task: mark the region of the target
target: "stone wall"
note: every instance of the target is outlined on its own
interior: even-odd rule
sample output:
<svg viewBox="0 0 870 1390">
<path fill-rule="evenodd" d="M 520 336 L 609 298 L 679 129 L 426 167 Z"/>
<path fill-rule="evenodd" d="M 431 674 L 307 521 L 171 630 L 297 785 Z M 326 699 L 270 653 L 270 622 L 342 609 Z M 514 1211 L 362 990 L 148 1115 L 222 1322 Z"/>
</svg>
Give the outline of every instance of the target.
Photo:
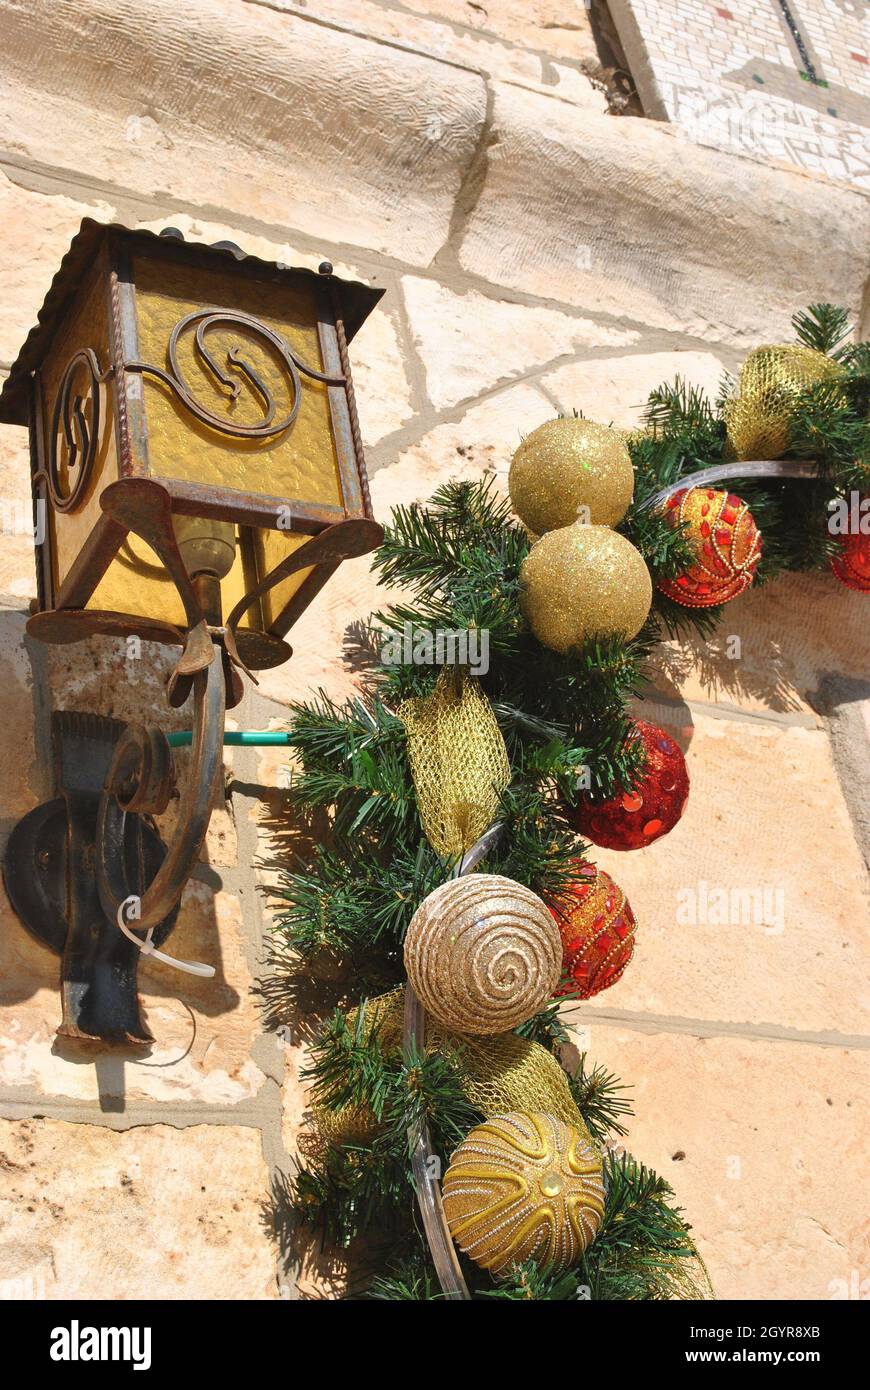
<svg viewBox="0 0 870 1390">
<path fill-rule="evenodd" d="M 443 479 L 493 473 L 502 481 L 520 436 L 560 409 L 631 425 L 649 388 L 678 373 L 712 390 L 752 344 L 785 336 L 793 310 L 824 298 L 863 313 L 870 221 L 866 196 L 844 185 L 696 145 L 667 124 L 608 114 L 606 93 L 588 77 L 602 61 L 585 6 L 552 1 L 202 0 L 195 2 L 0 0 L 5 75 L 0 120 L 0 202 L 6 247 L 0 271 L 0 364 L 8 368 L 82 215 L 156 228 L 172 224 L 196 241 L 230 237 L 252 253 L 310 267 L 323 259 L 388 291 L 352 349 L 376 513 L 429 494 Z M 643 854 L 598 857 L 624 885 L 640 922 L 636 962 L 617 987 L 577 1013 L 578 1040 L 634 1087 L 638 1110 L 628 1143 L 671 1180 L 691 1219 L 721 1296 L 827 1297 L 856 1270 L 860 1171 L 856 1102 L 867 1044 L 861 1007 L 867 809 L 854 789 L 866 781 L 866 602 L 825 577 L 790 577 L 733 605 L 711 643 L 661 649 L 649 711 L 687 746 L 694 791 L 681 826 Z M 341 1288 L 341 1262 L 287 1264 L 263 1212 L 296 1147 L 306 1107 L 297 1072 L 315 1020 L 302 1013 L 279 1033 L 265 1021 L 259 992 L 270 914 L 256 860 L 271 853 L 270 823 L 282 810 L 280 753 L 237 750 L 227 757 L 227 791 L 185 902 L 172 950 L 219 965 L 212 983 L 143 964 L 143 993 L 156 1043 L 148 1057 L 113 1051 L 83 1060 L 56 1041 L 58 961 L 27 937 L 3 901 L 0 956 L 0 1288 L 12 1294 L 259 1298 Z M 46 759 L 51 708 L 86 709 L 183 728 L 184 712 L 169 716 L 160 685 L 167 657 L 149 649 L 138 663 L 108 640 L 51 651 L 25 639 L 24 624 L 35 581 L 28 537 L 5 533 L 0 558 L 5 747 L 0 763 L 3 831 L 50 792 Z M 234 716 L 240 728 L 282 727 L 288 702 L 320 684 L 337 697 L 355 688 L 342 645 L 349 625 L 381 602 L 364 560 L 347 564 L 293 631 L 294 660 L 265 678 Z M 734 926 L 686 920 L 678 905 L 701 886 L 782 891 L 784 913 Z M 19 431 L 0 431 L 0 496 L 4 518 L 26 503 L 28 467 Z"/>
</svg>

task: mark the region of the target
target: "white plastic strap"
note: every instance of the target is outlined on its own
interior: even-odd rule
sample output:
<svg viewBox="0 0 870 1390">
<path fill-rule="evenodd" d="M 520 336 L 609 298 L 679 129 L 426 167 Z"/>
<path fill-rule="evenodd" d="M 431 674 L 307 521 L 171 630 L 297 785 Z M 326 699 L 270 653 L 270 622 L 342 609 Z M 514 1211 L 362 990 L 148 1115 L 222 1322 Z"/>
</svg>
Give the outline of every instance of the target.
<svg viewBox="0 0 870 1390">
<path fill-rule="evenodd" d="M 124 918 L 125 909 L 138 905 L 140 901 L 135 895 L 124 900 L 119 907 L 116 920 L 122 932 L 143 954 L 154 958 L 185 973 L 206 978 L 213 978 L 216 972 L 214 967 L 203 963 L 183 961 L 170 956 L 153 945 L 153 927 L 149 928 L 144 938 L 137 936 L 128 926 Z"/>
</svg>

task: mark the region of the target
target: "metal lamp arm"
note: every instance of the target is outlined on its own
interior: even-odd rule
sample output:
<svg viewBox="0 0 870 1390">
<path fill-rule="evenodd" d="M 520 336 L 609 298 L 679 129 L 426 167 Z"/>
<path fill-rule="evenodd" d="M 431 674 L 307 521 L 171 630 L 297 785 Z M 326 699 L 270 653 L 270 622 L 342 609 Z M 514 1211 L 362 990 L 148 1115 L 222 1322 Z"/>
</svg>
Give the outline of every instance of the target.
<svg viewBox="0 0 870 1390">
<path fill-rule="evenodd" d="M 783 478 L 812 480 L 819 477 L 818 464 L 812 460 L 781 459 L 777 460 L 754 460 L 733 462 L 715 465 L 684 476 L 653 495 L 644 504 L 644 508 L 653 508 L 663 505 L 673 494 L 686 488 L 706 486 L 711 483 L 739 479 L 749 479 L 759 477 Z"/>
<path fill-rule="evenodd" d="M 204 840 L 222 764 L 222 741 L 225 707 L 225 685 L 222 663 L 216 659 L 193 677 L 194 721 L 191 776 L 179 810 L 178 826 L 161 867 L 141 896 L 130 889 L 125 865 L 126 819 L 128 813 L 159 814 L 167 805 L 171 788 L 171 754 L 164 734 L 156 728 L 130 725 L 118 743 L 101 800 L 97 824 L 96 855 L 97 886 L 102 909 L 141 949 L 183 969 L 188 966 L 156 951 L 150 942 L 152 931 L 177 906 Z M 200 966 L 193 973 L 215 973 L 211 967 Z M 141 939 L 131 928 L 147 933 Z"/>
</svg>

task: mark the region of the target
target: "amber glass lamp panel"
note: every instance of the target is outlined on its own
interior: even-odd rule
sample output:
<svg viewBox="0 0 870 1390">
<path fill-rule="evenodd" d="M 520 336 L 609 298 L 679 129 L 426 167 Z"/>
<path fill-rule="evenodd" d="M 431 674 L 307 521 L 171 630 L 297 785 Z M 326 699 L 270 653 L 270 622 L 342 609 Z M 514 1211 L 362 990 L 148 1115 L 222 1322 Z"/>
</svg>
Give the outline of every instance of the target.
<svg viewBox="0 0 870 1390">
<path fill-rule="evenodd" d="M 342 495 L 326 385 L 302 374 L 298 415 L 288 430 L 262 438 L 238 438 L 200 422 L 173 392 L 152 376 L 144 375 L 148 458 L 140 462 L 153 476 L 273 498 L 290 506 L 311 503 L 342 508 Z M 199 269 L 136 257 L 133 262 L 139 359 L 167 368 L 170 338 L 176 325 L 193 313 L 221 310 L 250 316 L 280 337 L 304 364 L 324 373 L 318 334 L 318 307 L 315 286 L 237 277 L 221 270 Z M 218 420 L 253 429 L 264 424 L 264 397 L 238 363 L 248 365 L 275 402 L 272 427 L 288 416 L 293 405 L 294 389 L 280 352 L 254 329 L 235 320 L 225 325 L 218 320 L 202 330 L 202 341 L 214 363 L 240 387 L 235 395 L 221 382 L 196 344 L 198 322 L 192 321 L 177 339 L 177 366 L 191 396 Z"/>
<path fill-rule="evenodd" d="M 51 451 L 54 408 L 68 366 L 76 354 L 88 349 L 94 352 L 101 374 L 109 367 L 108 320 L 101 259 L 87 278 L 54 338 L 38 374 L 43 466 L 47 467 Z M 89 535 L 102 514 L 99 500 L 102 489 L 118 477 L 114 424 L 110 390 L 107 384 L 98 385 L 100 429 L 95 453 L 85 486 L 72 511 L 57 510 L 50 502 L 47 509 L 52 564 L 51 585 L 56 595 Z M 71 395 L 81 397 L 80 408 L 87 430 L 92 433 L 95 425 L 91 378 L 82 363 L 76 370 Z M 60 489 L 67 494 L 77 485 L 79 469 L 67 467 L 68 451 L 59 425 L 55 442 Z"/>
<path fill-rule="evenodd" d="M 158 367 L 182 385 L 181 393 L 147 370 L 134 373 L 141 382 L 144 431 L 132 431 L 133 468 L 188 494 L 185 510 L 197 512 L 196 497 L 208 499 L 204 510 L 238 516 L 235 566 L 221 582 L 223 615 L 265 574 L 308 539 L 308 534 L 290 528 L 313 507 L 328 521 L 345 515 L 327 385 L 298 368 L 298 389 L 280 349 L 259 330 L 260 325 L 286 343 L 299 363 L 325 374 L 320 342 L 317 284 L 241 277 L 236 273 L 135 256 L 132 267 L 137 341 L 131 345 L 137 362 Z M 88 606 L 151 616 L 182 625 L 185 618 L 174 587 L 156 557 L 142 541 L 131 535 L 99 584 Z M 305 570 L 282 583 L 246 614 L 242 627 L 269 628 L 310 571 Z M 242 515 L 253 499 L 275 519 L 269 528 L 243 524 Z M 226 425 L 263 431 L 246 438 L 225 429 Z M 295 409 L 295 418 L 285 429 L 274 430 Z M 203 420 L 190 401 L 215 422 Z"/>
</svg>

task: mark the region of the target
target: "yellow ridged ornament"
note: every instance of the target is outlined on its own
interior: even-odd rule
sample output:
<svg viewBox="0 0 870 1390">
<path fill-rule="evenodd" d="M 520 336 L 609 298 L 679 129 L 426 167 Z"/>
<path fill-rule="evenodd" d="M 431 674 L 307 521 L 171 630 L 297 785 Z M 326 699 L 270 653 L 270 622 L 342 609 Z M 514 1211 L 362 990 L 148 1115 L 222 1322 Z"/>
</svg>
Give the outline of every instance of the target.
<svg viewBox="0 0 870 1390">
<path fill-rule="evenodd" d="M 741 369 L 736 391 L 724 404 L 724 413 L 728 445 L 739 460 L 769 460 L 779 458 L 788 451 L 790 422 L 800 394 L 819 382 L 836 380 L 843 375 L 843 368 L 820 351 L 801 345 L 774 345 L 759 347 L 750 353 Z"/>
<path fill-rule="evenodd" d="M 497 1116 L 472 1130 L 454 1152 L 443 1183 L 444 1210 L 452 1237 L 461 1250 L 483 1268 L 497 1274 L 528 1259 L 559 1272 L 575 1265 L 598 1233 L 603 1218 L 605 1197 L 601 1156 L 585 1128 L 569 1127 L 548 1113 L 513 1113 Z"/>
<path fill-rule="evenodd" d="M 520 570 L 520 606 L 538 640 L 562 655 L 591 637 L 621 636 L 627 640 L 636 635 L 647 619 L 652 600 L 652 581 L 641 554 L 626 538 L 604 526 L 588 526 L 577 524 L 547 533 L 532 547 Z"/>
<path fill-rule="evenodd" d="M 537 1014 L 552 997 L 560 979 L 562 955 L 560 930 L 548 908 L 532 890 L 502 875 L 475 873 L 445 882 L 428 895 L 411 919 L 405 939 L 404 959 L 409 981 L 425 1009 L 444 1027 L 461 1034 L 485 1035 L 506 1032 Z"/>
<path fill-rule="evenodd" d="M 585 419 L 565 418 L 548 421 L 533 431 L 522 443 L 513 456 L 509 476 L 509 493 L 516 513 L 528 528 L 537 535 L 583 520 L 587 523 L 614 526 L 622 519 L 633 498 L 634 477 L 631 459 L 620 431 Z"/>
</svg>

